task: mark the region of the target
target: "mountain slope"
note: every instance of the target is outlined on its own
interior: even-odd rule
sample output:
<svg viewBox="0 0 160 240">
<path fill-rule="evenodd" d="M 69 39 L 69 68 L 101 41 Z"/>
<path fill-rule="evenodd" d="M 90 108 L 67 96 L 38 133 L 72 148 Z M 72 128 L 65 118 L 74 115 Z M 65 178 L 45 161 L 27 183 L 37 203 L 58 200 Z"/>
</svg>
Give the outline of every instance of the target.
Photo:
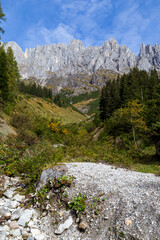
<svg viewBox="0 0 160 240">
<path fill-rule="evenodd" d="M 49 120 L 52 118 L 59 120 L 63 123 L 65 124 L 68 123 L 72 123 L 81 121 L 86 119 L 86 117 L 79 113 L 80 112 L 75 111 L 70 107 L 65 108 L 61 108 L 53 103 L 52 103 L 41 98 L 35 97 L 25 96 L 27 97 L 23 96 L 22 97 L 18 104 L 17 103 L 17 108 L 22 109 L 20 108 L 26 109 L 29 113 L 34 115 L 35 114 L 37 113 L 39 116 L 44 117 Z"/>
</svg>

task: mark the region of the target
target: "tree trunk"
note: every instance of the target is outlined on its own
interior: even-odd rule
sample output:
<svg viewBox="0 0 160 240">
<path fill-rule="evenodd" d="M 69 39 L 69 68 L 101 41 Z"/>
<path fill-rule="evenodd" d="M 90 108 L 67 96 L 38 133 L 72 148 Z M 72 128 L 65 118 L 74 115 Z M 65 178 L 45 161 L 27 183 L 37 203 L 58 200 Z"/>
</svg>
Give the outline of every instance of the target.
<svg viewBox="0 0 160 240">
<path fill-rule="evenodd" d="M 136 145 L 136 139 L 135 134 L 135 130 L 132 119 L 132 113 L 131 116 L 131 123 L 132 125 L 133 137 L 135 145 Z"/>
</svg>

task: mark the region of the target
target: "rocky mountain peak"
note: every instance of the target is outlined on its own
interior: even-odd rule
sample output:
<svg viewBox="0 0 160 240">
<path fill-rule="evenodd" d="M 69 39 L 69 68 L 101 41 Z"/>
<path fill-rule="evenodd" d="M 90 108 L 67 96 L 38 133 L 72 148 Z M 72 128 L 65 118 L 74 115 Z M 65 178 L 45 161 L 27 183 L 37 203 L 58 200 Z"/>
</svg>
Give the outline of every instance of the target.
<svg viewBox="0 0 160 240">
<path fill-rule="evenodd" d="M 151 69 L 156 68 L 158 71 L 160 68 L 160 46 L 157 44 L 154 45 L 156 46 L 152 46 L 149 44 L 145 45 L 143 42 L 140 47 L 140 52 L 138 56 L 138 67 L 147 71 Z"/>
<path fill-rule="evenodd" d="M 102 49 L 106 49 L 110 50 L 115 49 L 119 47 L 118 43 L 114 38 L 110 38 L 109 40 L 104 42 L 102 46 Z"/>
<path fill-rule="evenodd" d="M 73 39 L 69 45 L 69 48 L 73 48 L 79 51 L 81 50 L 85 50 L 85 48 L 81 40 Z"/>
<path fill-rule="evenodd" d="M 114 38 L 110 38 L 108 41 L 108 42 L 112 48 L 117 47 L 119 47 L 118 43 Z"/>
<path fill-rule="evenodd" d="M 140 47 L 140 52 L 137 57 L 126 45 L 120 46 L 114 38 L 110 38 L 107 42 L 106 40 L 103 45 L 99 47 L 90 47 L 86 48 L 80 40 L 74 39 L 72 41 L 69 45 L 62 44 L 52 44 L 48 45 L 40 46 L 39 45 L 35 48 L 25 49 L 25 54 L 16 42 L 10 42 L 4 45 L 6 49 L 10 46 L 13 50 L 17 61 L 19 66 L 20 71 L 22 78 L 27 78 L 32 77 L 36 78 L 38 82 L 42 85 L 49 84 L 54 87 L 54 89 L 61 87 L 71 87 L 75 88 L 82 84 L 84 88 L 84 83 L 75 83 L 76 79 L 71 80 L 68 76 L 73 75 L 77 76 L 83 74 L 85 76 L 93 74 L 100 69 L 103 69 L 108 71 L 112 71 L 116 73 L 123 73 L 127 72 L 131 69 L 136 66 L 140 69 L 143 69 L 148 71 L 154 68 L 160 69 L 160 46 L 157 44 L 153 46 L 142 43 Z"/>
<path fill-rule="evenodd" d="M 25 57 L 24 58 L 24 53 L 20 47 L 16 42 L 12 41 L 9 42 L 5 44 L 4 43 L 4 48 L 7 50 L 8 47 L 11 47 L 14 53 L 16 59 L 18 63 L 24 61 Z"/>
</svg>

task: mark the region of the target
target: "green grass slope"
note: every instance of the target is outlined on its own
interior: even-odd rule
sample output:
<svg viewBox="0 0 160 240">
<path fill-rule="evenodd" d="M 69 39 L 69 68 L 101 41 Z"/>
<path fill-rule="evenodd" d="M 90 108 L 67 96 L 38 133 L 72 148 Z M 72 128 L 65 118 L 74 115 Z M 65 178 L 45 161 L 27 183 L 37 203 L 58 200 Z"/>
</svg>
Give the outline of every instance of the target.
<svg viewBox="0 0 160 240">
<path fill-rule="evenodd" d="M 53 103 L 52 103 L 49 101 L 44 100 L 44 99 L 33 96 L 25 95 L 20 95 L 16 107 L 17 111 L 21 111 L 27 113 L 27 112 L 32 115 L 34 115 L 36 114 L 49 120 L 52 118 L 56 119 L 60 121 L 64 124 L 69 123 L 74 123 L 85 120 L 86 118 L 85 116 L 76 111 L 75 111 L 70 107 L 65 108 L 61 108 Z"/>
</svg>

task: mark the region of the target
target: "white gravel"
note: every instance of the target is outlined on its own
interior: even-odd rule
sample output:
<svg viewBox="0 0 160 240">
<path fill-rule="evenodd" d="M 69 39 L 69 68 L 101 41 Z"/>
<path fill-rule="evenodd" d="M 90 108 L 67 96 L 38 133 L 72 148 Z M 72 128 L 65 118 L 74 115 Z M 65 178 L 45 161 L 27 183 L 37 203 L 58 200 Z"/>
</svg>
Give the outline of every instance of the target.
<svg viewBox="0 0 160 240">
<path fill-rule="evenodd" d="M 75 182 L 75 186 L 72 190 L 71 194 L 73 196 L 79 192 L 84 193 L 88 196 L 95 196 L 103 192 L 106 199 L 104 206 L 105 211 L 101 212 L 101 218 L 99 221 L 99 234 L 97 239 L 115 239 L 117 231 L 125 233 L 126 239 L 151 240 L 155 239 L 160 240 L 160 178 L 152 174 L 147 174 L 128 170 L 121 168 L 116 168 L 112 166 L 99 163 L 67 163 L 66 165 L 68 169 L 68 174 L 76 177 Z M 106 229 L 115 228 L 115 236 L 108 235 Z M 95 235 L 98 225 L 94 225 L 92 230 Z M 101 219 L 108 219 L 104 224 Z M 127 222 L 131 222 L 132 223 L 127 225 Z M 81 239 L 87 239 L 82 237 Z M 92 240 L 92 237 L 88 238 Z"/>
<path fill-rule="evenodd" d="M 101 192 L 107 193 L 117 191 L 124 196 L 126 200 L 135 199 L 140 201 L 143 199 L 149 199 L 152 201 L 154 201 L 157 206 L 160 206 L 160 178 L 152 174 L 149 174 L 132 171 L 126 169 L 120 168 L 116 168 L 112 166 L 99 163 L 98 164 L 94 163 L 89 163 L 79 162 L 77 163 L 67 163 L 66 165 L 68 169 L 68 174 L 76 177 L 76 188 L 80 188 L 83 191 L 87 191 L 89 190 L 87 186 L 91 184 L 94 186 L 92 190 L 94 194 Z"/>
</svg>

